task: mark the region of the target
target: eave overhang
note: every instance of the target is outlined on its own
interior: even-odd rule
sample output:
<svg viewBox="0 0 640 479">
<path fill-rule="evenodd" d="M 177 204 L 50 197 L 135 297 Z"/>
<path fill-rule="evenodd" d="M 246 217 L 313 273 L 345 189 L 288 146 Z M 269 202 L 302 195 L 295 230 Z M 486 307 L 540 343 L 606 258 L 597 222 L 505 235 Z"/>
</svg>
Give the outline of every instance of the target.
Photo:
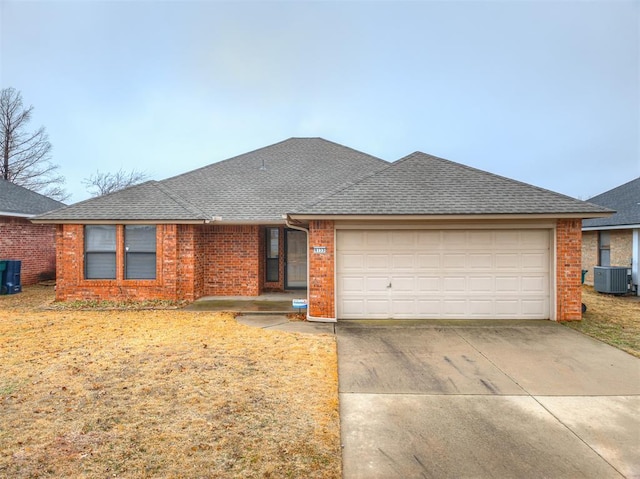
<svg viewBox="0 0 640 479">
<path fill-rule="evenodd" d="M 601 213 L 556 213 L 534 214 L 472 214 L 450 215 L 396 215 L 392 214 L 386 215 L 355 215 L 303 214 L 291 213 L 285 216 L 291 220 L 301 221 L 320 220 L 350 220 L 357 221 L 361 220 L 372 221 L 443 221 L 458 220 L 464 221 L 473 220 L 526 220 L 549 219 L 577 219 L 609 217 L 612 213 L 607 212 Z"/>
</svg>

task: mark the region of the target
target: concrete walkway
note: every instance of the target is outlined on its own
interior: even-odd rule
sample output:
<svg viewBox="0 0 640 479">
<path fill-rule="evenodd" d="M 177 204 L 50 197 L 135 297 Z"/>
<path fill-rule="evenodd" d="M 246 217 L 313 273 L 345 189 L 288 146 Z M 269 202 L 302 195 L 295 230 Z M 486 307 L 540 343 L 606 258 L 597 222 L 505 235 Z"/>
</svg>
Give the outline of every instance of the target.
<svg viewBox="0 0 640 479">
<path fill-rule="evenodd" d="M 236 317 L 236 322 L 254 327 L 258 327 L 264 329 L 270 329 L 289 332 L 295 332 L 311 334 L 335 334 L 335 323 L 326 323 L 303 321 L 292 321 L 288 319 L 286 315 L 248 314 L 244 314 Z"/>
<path fill-rule="evenodd" d="M 520 478 L 539 477 L 562 478 L 640 478 L 640 359 L 550 321 L 480 322 L 465 321 L 415 322 L 342 321 L 337 324 L 340 407 L 344 478 Z"/>
</svg>

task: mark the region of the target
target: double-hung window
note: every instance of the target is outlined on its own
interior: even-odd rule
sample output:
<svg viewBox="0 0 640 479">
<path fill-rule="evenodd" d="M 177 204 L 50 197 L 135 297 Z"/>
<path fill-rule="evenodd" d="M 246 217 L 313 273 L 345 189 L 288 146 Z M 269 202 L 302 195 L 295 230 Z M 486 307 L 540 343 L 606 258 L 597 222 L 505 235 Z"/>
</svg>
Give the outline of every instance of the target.
<svg viewBox="0 0 640 479">
<path fill-rule="evenodd" d="M 85 228 L 85 279 L 116 279 L 116 229 L 115 225 L 87 225 Z"/>
<path fill-rule="evenodd" d="M 156 279 L 156 227 L 153 225 L 126 225 L 124 230 L 125 248 L 125 279 Z"/>
<path fill-rule="evenodd" d="M 598 258 L 600 266 L 610 266 L 610 231 L 600 231 L 598 236 L 599 250 L 599 258 Z"/>
</svg>

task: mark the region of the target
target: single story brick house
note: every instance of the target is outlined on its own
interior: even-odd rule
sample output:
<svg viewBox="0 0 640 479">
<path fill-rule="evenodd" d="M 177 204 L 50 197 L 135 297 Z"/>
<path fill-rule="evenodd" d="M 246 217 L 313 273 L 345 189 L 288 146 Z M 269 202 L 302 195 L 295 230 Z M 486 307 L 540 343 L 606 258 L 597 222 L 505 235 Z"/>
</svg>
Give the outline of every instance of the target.
<svg viewBox="0 0 640 479">
<path fill-rule="evenodd" d="M 589 202 L 615 210 L 615 214 L 609 217 L 584 220 L 582 227 L 583 236 L 582 253 L 582 261 L 583 269 L 589 270 L 584 281 L 589 284 L 593 284 L 593 266 L 621 266 L 630 268 L 632 272 L 632 282 L 636 294 L 640 295 L 639 281 L 640 241 L 640 177 L 629 182 L 589 199 Z"/>
<path fill-rule="evenodd" d="M 32 224 L 29 219 L 37 215 L 65 206 L 64 204 L 3 179 L 0 179 L 0 260 L 21 260 L 21 284 L 26 285 L 32 285 L 43 279 L 52 279 L 55 275 L 55 237 L 56 227 L 48 224 Z"/>
<path fill-rule="evenodd" d="M 310 320 L 324 321 L 354 318 L 540 318 L 556 320 L 581 319 L 581 219 L 610 215 L 608 209 L 419 152 L 392 163 L 320 138 L 294 138 L 161 181 L 153 181 L 39 216 L 34 222 L 57 225 L 57 300 L 94 299 L 196 299 L 203 296 L 243 295 L 252 297 L 271 290 L 307 289 Z"/>
</svg>

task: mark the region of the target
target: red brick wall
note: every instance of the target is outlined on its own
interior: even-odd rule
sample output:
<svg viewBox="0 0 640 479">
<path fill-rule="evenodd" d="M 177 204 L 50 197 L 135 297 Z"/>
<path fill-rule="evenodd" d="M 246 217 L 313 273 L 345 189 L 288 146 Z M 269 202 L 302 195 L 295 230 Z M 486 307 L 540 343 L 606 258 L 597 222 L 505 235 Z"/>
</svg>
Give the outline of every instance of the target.
<svg viewBox="0 0 640 479">
<path fill-rule="evenodd" d="M 175 225 L 157 225 L 156 235 L 157 243 L 156 253 L 157 261 L 156 280 L 125 280 L 123 264 L 123 243 L 124 229 L 122 225 L 117 225 L 116 280 L 84 280 L 84 225 L 58 225 L 56 234 L 57 246 L 57 281 L 56 296 L 57 300 L 148 300 L 158 299 L 169 300 L 184 299 L 192 299 L 196 293 L 194 287 L 189 285 L 189 280 L 179 276 L 179 272 L 195 271 L 196 256 L 189 247 L 190 241 L 195 235 L 191 230 L 191 225 L 180 229 Z M 177 248 L 178 244 L 185 244 L 188 246 Z M 186 238 L 186 242 L 181 241 L 181 235 Z M 177 255 L 184 254 L 183 258 Z"/>
<path fill-rule="evenodd" d="M 51 225 L 33 224 L 27 218 L 9 217 L 0 217 L 0 260 L 21 260 L 21 284 L 26 285 L 32 285 L 43 279 L 52 279 L 55 275 L 56 263 L 55 244 L 55 226 Z"/>
<path fill-rule="evenodd" d="M 84 225 L 58 225 L 56 234 L 57 246 L 58 276 L 56 296 L 58 300 L 134 300 L 157 299 L 175 300 L 180 299 L 193 300 L 206 295 L 232 295 L 255 296 L 260 294 L 264 274 L 260 243 L 261 237 L 259 226 L 161 225 L 157 225 L 157 252 L 158 264 L 155 280 L 124 280 L 123 244 L 124 226 L 117 225 L 116 280 L 84 280 Z"/>
<path fill-rule="evenodd" d="M 335 300 L 334 269 L 335 265 L 334 256 L 335 252 L 334 237 L 334 221 L 316 220 L 309 223 L 309 266 L 310 270 L 309 298 L 309 316 L 323 318 L 335 318 Z M 325 254 L 317 254 L 313 252 L 313 246 L 324 246 L 328 249 Z"/>
<path fill-rule="evenodd" d="M 264 238 L 260 233 L 260 227 L 256 225 L 244 225 L 240 226 L 226 225 L 204 227 L 203 239 L 204 261 L 204 296 L 229 295 L 256 296 L 260 294 L 264 273 L 260 253 L 265 251 L 261 246 L 264 242 Z"/>
<path fill-rule="evenodd" d="M 556 232 L 556 247 L 557 269 L 556 273 L 557 301 L 557 311 L 556 320 L 561 321 L 581 320 L 582 316 L 581 309 L 581 271 L 582 267 L 581 246 L 582 237 L 581 230 L 581 220 L 571 219 L 566 219 L 557 221 Z"/>
</svg>

